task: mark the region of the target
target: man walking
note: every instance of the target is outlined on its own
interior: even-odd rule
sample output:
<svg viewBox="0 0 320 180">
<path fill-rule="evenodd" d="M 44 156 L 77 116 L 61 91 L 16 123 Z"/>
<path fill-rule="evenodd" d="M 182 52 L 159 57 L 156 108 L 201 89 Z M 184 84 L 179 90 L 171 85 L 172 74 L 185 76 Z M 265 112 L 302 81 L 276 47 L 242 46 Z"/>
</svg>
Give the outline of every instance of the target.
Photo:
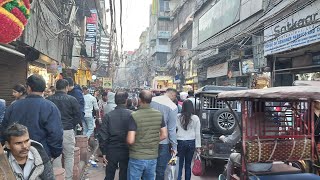
<svg viewBox="0 0 320 180">
<path fill-rule="evenodd" d="M 83 128 L 83 135 L 86 135 L 88 138 L 89 139 L 93 133 L 94 131 L 94 118 L 92 112 L 94 110 L 98 118 L 99 116 L 99 109 L 98 104 L 96 98 L 89 93 L 89 91 L 88 87 L 83 87 L 84 98 L 85 104 L 84 110 L 85 114 L 84 117 L 84 121 L 82 122 Z"/>
<path fill-rule="evenodd" d="M 16 122 L 26 126 L 29 130 L 30 134 L 30 138 L 42 144 L 47 153 L 50 158 L 56 158 L 60 156 L 62 152 L 63 130 L 60 112 L 56 105 L 50 101 L 43 98 L 42 96 L 45 89 L 46 85 L 45 81 L 42 76 L 38 75 L 31 75 L 27 80 L 27 88 L 28 96 L 24 99 L 20 100 L 9 106 L 6 112 L 2 125 L 2 131 L 8 127 L 12 124 Z"/>
<path fill-rule="evenodd" d="M 81 114 L 79 104 L 76 98 L 67 94 L 68 90 L 68 81 L 64 79 L 61 79 L 56 82 L 56 93 L 53 95 L 48 97 L 47 99 L 53 102 L 57 106 L 60 111 L 63 128 L 63 148 L 64 162 L 64 166 L 66 173 L 65 179 L 72 180 L 73 176 L 74 154 L 75 142 L 75 138 L 74 129 L 77 124 L 81 123 Z M 56 159 L 54 160 L 53 165 L 55 167 L 62 167 L 61 155 Z"/>
<path fill-rule="evenodd" d="M 167 138 L 167 129 L 161 112 L 151 108 L 150 105 L 152 98 L 152 92 L 143 89 L 139 95 L 139 101 L 140 109 L 132 114 L 129 124 L 129 131 L 127 137 L 127 143 L 131 145 L 130 150 L 128 169 L 128 180 L 140 180 L 141 178 L 147 180 L 155 180 L 155 173 L 157 162 L 158 154 L 159 142 Z"/>
<path fill-rule="evenodd" d="M 120 169 L 119 174 L 119 180 L 127 180 L 127 171 L 129 151 L 128 146 L 126 142 L 126 139 L 128 131 L 128 126 L 131 114 L 130 110 L 126 109 L 126 104 L 128 97 L 128 92 L 116 92 L 115 99 L 115 103 L 117 104 L 116 109 L 106 114 L 103 119 L 102 125 L 99 132 L 99 139 L 103 154 L 104 160 L 107 164 L 106 169 L 106 175 L 105 180 L 114 180 L 115 172 L 119 164 Z"/>
<path fill-rule="evenodd" d="M 17 123 L 8 127 L 4 132 L 5 144 L 7 151 L 7 156 L 10 164 L 15 175 L 16 179 L 28 179 L 32 180 L 39 179 L 54 180 L 55 178 L 50 160 L 44 149 L 41 144 L 30 139 L 27 127 Z"/>
<path fill-rule="evenodd" d="M 83 95 L 82 90 L 79 85 L 75 85 L 73 79 L 69 77 L 65 78 L 65 80 L 67 80 L 69 85 L 68 86 L 68 95 L 70 95 L 74 97 L 78 100 L 80 111 L 81 112 L 82 112 L 81 120 L 84 120 L 84 104 L 85 104 Z"/>
<path fill-rule="evenodd" d="M 150 105 L 153 108 L 160 111 L 162 114 L 167 127 L 168 133 L 168 138 L 167 138 L 160 142 L 159 149 L 159 155 L 157 163 L 156 174 L 156 180 L 163 180 L 166 167 L 172 155 L 175 155 L 177 152 L 177 146 L 176 129 L 176 125 L 178 110 L 177 105 L 173 102 L 176 98 L 177 97 L 177 93 L 176 89 L 168 88 L 165 94 L 161 96 L 154 97 Z"/>
</svg>

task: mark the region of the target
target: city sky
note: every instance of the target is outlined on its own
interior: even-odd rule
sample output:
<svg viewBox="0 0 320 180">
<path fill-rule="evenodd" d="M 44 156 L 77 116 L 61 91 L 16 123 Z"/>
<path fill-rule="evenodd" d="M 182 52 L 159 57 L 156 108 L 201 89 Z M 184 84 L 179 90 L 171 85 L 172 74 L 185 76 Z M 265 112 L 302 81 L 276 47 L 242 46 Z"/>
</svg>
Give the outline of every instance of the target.
<svg viewBox="0 0 320 180">
<path fill-rule="evenodd" d="M 138 48 L 139 46 L 139 39 L 141 32 L 145 30 L 148 27 L 149 23 L 149 9 L 152 2 L 152 0 L 123 0 L 123 33 L 124 45 L 123 50 L 126 51 L 131 51 Z M 120 32 L 120 29 L 117 31 Z M 120 42 L 120 38 L 118 38 L 119 40 Z M 117 14 L 120 15 L 120 13 Z"/>
</svg>

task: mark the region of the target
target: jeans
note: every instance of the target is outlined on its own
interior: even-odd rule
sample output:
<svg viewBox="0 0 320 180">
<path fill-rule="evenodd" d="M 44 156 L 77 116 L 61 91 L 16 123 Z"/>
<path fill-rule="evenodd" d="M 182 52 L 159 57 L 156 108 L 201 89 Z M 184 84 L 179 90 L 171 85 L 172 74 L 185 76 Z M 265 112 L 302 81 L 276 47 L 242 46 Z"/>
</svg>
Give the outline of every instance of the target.
<svg viewBox="0 0 320 180">
<path fill-rule="evenodd" d="M 164 176 L 167 165 L 171 158 L 171 156 L 169 144 L 159 144 L 159 152 L 158 150 L 159 155 L 157 160 L 156 175 L 156 180 L 164 180 Z"/>
<path fill-rule="evenodd" d="M 89 139 L 93 133 L 94 131 L 94 119 L 91 115 L 91 117 L 84 117 L 84 120 L 82 124 L 83 124 L 83 135 L 86 135 L 88 138 Z"/>
<path fill-rule="evenodd" d="M 179 165 L 178 180 L 181 180 L 182 174 L 183 166 L 185 166 L 185 180 L 190 180 L 191 176 L 191 164 L 192 160 L 195 150 L 195 140 L 178 140 L 178 146 L 177 146 L 179 161 Z"/>
<path fill-rule="evenodd" d="M 147 160 L 141 160 L 129 158 L 128 171 L 128 180 L 154 180 L 155 178 L 155 172 L 157 163 L 157 159 Z"/>
<path fill-rule="evenodd" d="M 116 170 L 117 170 L 119 163 L 119 180 L 127 180 L 127 173 L 129 156 L 129 152 L 127 151 L 126 151 L 115 149 L 111 150 L 109 150 L 106 156 L 106 158 L 108 161 L 108 163 L 106 167 L 106 173 L 105 180 L 114 180 Z"/>
<path fill-rule="evenodd" d="M 72 129 L 70 130 L 64 130 L 63 133 L 63 149 L 64 163 L 65 173 L 66 171 L 65 179 L 67 180 L 71 180 L 73 179 L 73 175 L 74 157 L 75 141 L 75 137 L 74 130 Z M 53 167 L 58 167 L 62 168 L 62 155 L 61 155 L 53 161 Z"/>
</svg>

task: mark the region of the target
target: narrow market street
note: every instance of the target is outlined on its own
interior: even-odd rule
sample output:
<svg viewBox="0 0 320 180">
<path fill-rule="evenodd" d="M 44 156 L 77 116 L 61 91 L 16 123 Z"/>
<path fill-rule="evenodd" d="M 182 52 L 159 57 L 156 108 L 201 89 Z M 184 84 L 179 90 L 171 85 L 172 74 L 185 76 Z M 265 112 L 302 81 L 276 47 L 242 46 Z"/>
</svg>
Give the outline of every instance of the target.
<svg viewBox="0 0 320 180">
<path fill-rule="evenodd" d="M 0 0 L 0 180 L 104 180 L 156 180 L 228 180 L 320 180 L 320 0 Z M 179 159 L 184 162 L 184 170 L 178 169 Z"/>
</svg>

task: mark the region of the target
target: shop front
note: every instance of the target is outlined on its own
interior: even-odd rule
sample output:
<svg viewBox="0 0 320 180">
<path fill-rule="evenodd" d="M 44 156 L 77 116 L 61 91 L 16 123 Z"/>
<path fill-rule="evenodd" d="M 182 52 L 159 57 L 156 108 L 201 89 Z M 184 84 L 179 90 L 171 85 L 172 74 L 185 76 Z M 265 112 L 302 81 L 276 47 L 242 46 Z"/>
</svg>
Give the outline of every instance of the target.
<svg viewBox="0 0 320 180">
<path fill-rule="evenodd" d="M 173 82 L 173 78 L 170 76 L 156 76 L 153 81 L 153 89 L 159 89 L 159 90 L 163 89 L 172 88 L 176 88 L 176 86 Z"/>
<path fill-rule="evenodd" d="M 316 0 L 308 6 L 299 11 L 269 28 L 264 31 L 265 42 L 264 49 L 264 54 L 268 59 L 270 64 L 272 64 L 272 86 L 291 86 L 295 80 L 318 80 L 320 69 L 320 22 L 318 18 L 316 18 L 318 13 L 318 7 L 320 7 L 320 1 Z M 297 25 L 287 29 L 287 22 L 296 22 Z"/>
<path fill-rule="evenodd" d="M 185 80 L 185 84 L 184 89 L 192 90 L 195 91 L 199 89 L 198 84 L 198 77 L 191 77 L 193 78 L 188 78 Z"/>
<path fill-rule="evenodd" d="M 58 70 L 58 62 L 45 55 L 41 54 L 40 54 L 39 58 L 36 60 L 32 62 L 29 62 L 28 67 L 28 77 L 31 75 L 36 74 L 40 75 L 45 79 L 47 87 L 54 86 L 56 81 L 60 76 L 59 77 L 60 72 Z"/>
<path fill-rule="evenodd" d="M 6 104 L 9 105 L 14 99 L 12 96 L 12 89 L 14 85 L 19 84 L 24 84 L 26 83 L 27 73 L 27 64 L 28 64 L 25 58 L 24 54 L 21 53 L 11 48 L 0 45 L 0 98 L 6 100 Z"/>
<path fill-rule="evenodd" d="M 76 84 L 80 85 L 81 86 L 89 86 L 92 81 L 92 74 L 90 70 L 90 68 L 86 60 L 82 58 L 81 57 L 79 67 L 77 71 L 74 76 Z"/>
</svg>

